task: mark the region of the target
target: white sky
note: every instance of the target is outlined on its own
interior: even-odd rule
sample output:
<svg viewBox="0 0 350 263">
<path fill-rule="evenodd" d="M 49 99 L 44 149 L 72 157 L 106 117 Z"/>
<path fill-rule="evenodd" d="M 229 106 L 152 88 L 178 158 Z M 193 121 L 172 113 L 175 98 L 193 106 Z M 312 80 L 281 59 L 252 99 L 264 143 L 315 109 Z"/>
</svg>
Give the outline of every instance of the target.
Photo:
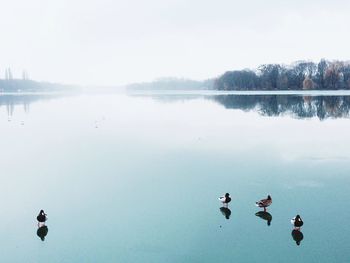
<svg viewBox="0 0 350 263">
<path fill-rule="evenodd" d="M 26 69 L 32 79 L 66 83 L 101 85 L 117 85 L 132 82 L 147 81 L 162 77 L 173 76 L 197 79 L 204 79 L 217 76 L 228 70 L 247 68 L 254 68 L 263 63 L 289 63 L 297 60 L 308 59 L 317 61 L 321 58 L 348 60 L 350 56 L 350 38 L 349 34 L 350 16 L 350 0 L 310 0 L 306 1 L 260 0 L 241 1 L 231 0 L 150 0 L 146 1 L 132 0 L 0 0 L 0 73 L 3 78 L 5 67 L 11 67 L 15 75 L 20 77 L 22 69 Z"/>
</svg>

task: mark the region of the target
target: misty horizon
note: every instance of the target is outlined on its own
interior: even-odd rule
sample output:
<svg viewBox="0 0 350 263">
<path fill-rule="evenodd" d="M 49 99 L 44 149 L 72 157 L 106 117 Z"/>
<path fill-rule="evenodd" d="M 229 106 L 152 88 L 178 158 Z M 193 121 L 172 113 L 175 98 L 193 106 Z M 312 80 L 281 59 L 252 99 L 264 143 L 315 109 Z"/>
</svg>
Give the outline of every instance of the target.
<svg viewBox="0 0 350 263">
<path fill-rule="evenodd" d="M 44 83 L 49 83 L 65 85 L 69 86 L 92 87 L 110 87 L 121 88 L 139 84 L 150 84 L 160 82 L 185 81 L 190 81 L 203 82 L 218 79 L 223 76 L 227 73 L 237 71 L 250 71 L 259 74 L 259 68 L 260 68 L 266 65 L 277 65 L 283 67 L 287 69 L 290 68 L 290 69 L 299 63 L 312 63 L 316 64 L 317 62 L 310 60 L 299 60 L 293 62 L 289 64 L 283 63 L 280 64 L 276 63 L 266 64 L 262 64 L 254 68 L 230 69 L 228 69 L 217 76 L 213 76 L 205 79 L 197 79 L 175 76 L 164 76 L 149 80 L 141 80 L 137 82 L 135 81 L 127 83 L 119 84 L 111 84 L 107 85 L 93 84 L 72 83 L 60 82 L 52 82 L 48 80 L 42 80 L 32 79 L 28 71 L 24 70 L 20 72 L 13 72 L 12 68 L 8 67 L 3 69 L 4 73 L 4 77 L 0 75 L 0 80 L 2 79 L 27 80 L 32 80 Z M 348 60 L 343 61 L 339 60 L 331 60 L 322 58 L 320 61 L 326 61 L 329 63 L 341 63 L 345 65 L 350 65 L 350 61 Z"/>
<path fill-rule="evenodd" d="M 346 36 L 348 31 L 347 26 L 350 21 L 347 12 L 350 2 L 339 0 L 335 1 L 281 2 L 275 0 L 264 3 L 253 1 L 243 3 L 239 1 L 222 1 L 220 5 L 207 1 L 193 1 L 173 0 L 165 2 L 157 0 L 147 2 L 135 1 L 127 1 L 95 0 L 70 2 L 66 0 L 48 2 L 41 0 L 26 1 L 15 0 L 3 4 L 0 13 L 0 29 L 4 37 L 0 49 L 1 62 L 0 69 L 10 67 L 16 75 L 20 75 L 23 69 L 27 71 L 32 79 L 60 83 L 87 85 L 117 86 L 138 82 L 146 82 L 168 76 L 198 80 L 203 80 L 218 76 L 229 70 L 252 69 L 262 64 L 288 64 L 300 60 L 318 61 L 323 58 L 334 60 L 348 60 L 344 55 L 350 43 Z M 17 17 L 14 23 L 12 17 Z"/>
</svg>

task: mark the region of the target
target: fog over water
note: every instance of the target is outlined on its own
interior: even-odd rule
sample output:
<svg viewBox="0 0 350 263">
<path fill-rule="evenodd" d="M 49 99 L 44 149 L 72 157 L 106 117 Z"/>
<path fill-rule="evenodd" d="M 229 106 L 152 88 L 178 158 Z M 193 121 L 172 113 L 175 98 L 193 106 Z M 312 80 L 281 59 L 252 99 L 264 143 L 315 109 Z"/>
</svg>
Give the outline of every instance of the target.
<svg viewBox="0 0 350 263">
<path fill-rule="evenodd" d="M 106 263 L 249 262 L 319 263 L 348 262 L 350 258 L 350 208 L 350 63 L 349 50 L 350 0 L 278 1 L 198 0 L 12 0 L 0 2 L 0 205 L 2 212 L 0 219 L 0 248 L 1 262 L 18 263 Z M 223 195 L 232 197 L 231 203 L 221 202 Z M 300 227 L 297 214 L 305 223 Z"/>
</svg>

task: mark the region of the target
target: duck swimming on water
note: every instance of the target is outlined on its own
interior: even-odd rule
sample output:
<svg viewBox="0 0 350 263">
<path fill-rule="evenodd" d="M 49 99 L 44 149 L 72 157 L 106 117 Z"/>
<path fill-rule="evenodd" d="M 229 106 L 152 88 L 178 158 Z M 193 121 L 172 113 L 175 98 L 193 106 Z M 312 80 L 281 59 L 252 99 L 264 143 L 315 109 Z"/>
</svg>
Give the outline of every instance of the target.
<svg viewBox="0 0 350 263">
<path fill-rule="evenodd" d="M 256 202 L 256 206 L 263 208 L 264 208 L 265 213 L 266 212 L 266 208 L 272 204 L 272 199 L 270 195 L 268 195 L 266 199 L 261 199 L 261 200 Z"/>
<path fill-rule="evenodd" d="M 301 215 L 296 215 L 296 217 L 294 217 L 291 221 L 291 223 L 297 231 L 298 230 L 303 226 L 303 221 L 300 216 Z"/>
<path fill-rule="evenodd" d="M 40 223 L 43 224 L 46 222 L 47 218 L 46 216 L 47 216 L 44 211 L 45 210 L 40 210 L 38 217 L 37 215 L 38 226 Z"/>
<path fill-rule="evenodd" d="M 219 197 L 219 199 L 223 204 L 223 205 L 227 207 L 229 202 L 231 202 L 232 199 L 231 198 L 229 193 L 227 193 L 223 196 Z"/>
</svg>

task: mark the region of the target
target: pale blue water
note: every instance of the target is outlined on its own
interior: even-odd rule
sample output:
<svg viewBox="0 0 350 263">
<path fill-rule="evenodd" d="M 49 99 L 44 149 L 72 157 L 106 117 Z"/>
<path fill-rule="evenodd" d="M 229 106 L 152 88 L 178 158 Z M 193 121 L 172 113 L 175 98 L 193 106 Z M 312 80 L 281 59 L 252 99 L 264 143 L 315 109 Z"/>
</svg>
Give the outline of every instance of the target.
<svg viewBox="0 0 350 263">
<path fill-rule="evenodd" d="M 0 253 L 2 262 L 52 263 L 61 262 L 310 262 L 349 262 L 350 220 L 350 146 L 348 108 L 349 97 L 315 98 L 290 96 L 256 97 L 181 95 L 137 95 L 110 94 L 63 97 L 0 97 L 0 165 L 1 169 L 0 200 L 2 215 L 0 222 Z M 260 210 L 253 203 L 271 193 L 274 202 L 268 211 L 272 216 L 271 225 L 254 214 Z M 293 239 L 290 221 L 298 212 L 306 223 L 302 229 L 303 238 L 299 247 Z M 37 235 L 36 216 L 41 208 L 48 213 L 48 233 L 43 242 Z M 228 221 L 219 210 L 221 206 L 217 198 L 225 192 L 230 192 L 233 199 L 230 205 L 231 215 Z"/>
</svg>

